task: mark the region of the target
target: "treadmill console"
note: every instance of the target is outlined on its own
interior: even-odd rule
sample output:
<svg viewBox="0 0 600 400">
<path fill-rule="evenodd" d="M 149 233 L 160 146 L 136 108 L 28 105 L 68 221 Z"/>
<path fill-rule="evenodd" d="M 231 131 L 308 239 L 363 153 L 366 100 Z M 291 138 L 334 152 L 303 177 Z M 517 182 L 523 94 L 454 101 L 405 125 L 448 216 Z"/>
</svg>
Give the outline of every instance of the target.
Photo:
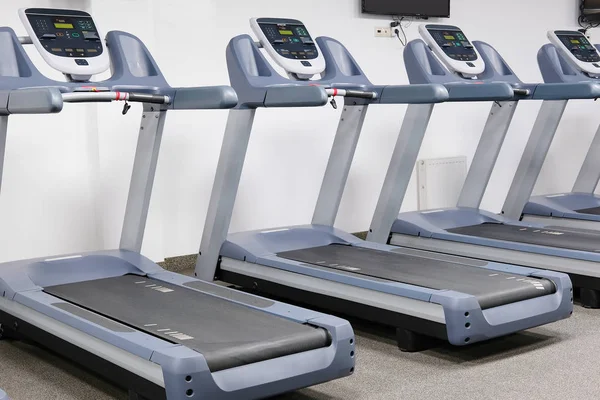
<svg viewBox="0 0 600 400">
<path fill-rule="evenodd" d="M 260 18 L 253 18 L 250 22 L 253 30 L 259 39 L 260 44 L 275 61 L 280 66 L 285 69 L 287 73 L 299 79 L 310 79 L 313 75 L 320 74 L 325 70 L 325 61 L 316 43 L 309 33 L 306 27 L 301 21 L 290 19 Z"/>
<path fill-rule="evenodd" d="M 18 10 L 20 17 L 33 43 L 44 59 L 50 66 L 71 77 L 75 80 L 87 80 L 90 76 L 104 72 L 111 66 L 108 53 L 104 47 L 102 37 L 90 14 L 82 11 L 58 9 L 30 8 Z"/>
<path fill-rule="evenodd" d="M 588 39 L 580 32 L 576 31 L 548 31 L 548 37 L 550 41 L 564 57 L 565 57 L 579 70 L 593 77 L 600 77 L 600 54 L 594 45 L 590 43 Z"/>
<path fill-rule="evenodd" d="M 473 78 L 485 71 L 485 65 L 481 57 L 477 51 L 460 28 L 454 26 L 444 25 L 427 24 L 419 26 L 419 31 L 422 37 L 429 47 L 451 72 L 457 73 L 467 78 Z"/>
</svg>

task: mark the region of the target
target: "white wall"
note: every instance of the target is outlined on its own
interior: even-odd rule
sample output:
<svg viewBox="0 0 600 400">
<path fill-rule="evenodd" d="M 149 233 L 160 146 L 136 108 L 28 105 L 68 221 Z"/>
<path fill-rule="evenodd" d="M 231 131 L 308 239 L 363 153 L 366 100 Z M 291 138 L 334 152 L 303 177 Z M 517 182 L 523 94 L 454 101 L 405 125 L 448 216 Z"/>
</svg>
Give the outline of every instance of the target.
<svg viewBox="0 0 600 400">
<path fill-rule="evenodd" d="M 140 110 L 135 108 L 123 118 L 118 105 L 94 107 L 68 107 L 58 116 L 12 117 L 4 181 L 0 203 L 0 240 L 7 245 L 0 259 L 6 259 L 117 246 L 135 149 Z M 345 43 L 374 84 L 407 84 L 402 58 L 402 47 L 396 39 L 374 38 L 372 29 L 390 22 L 386 17 L 361 16 L 358 0 L 305 0 L 300 8 L 269 0 L 169 0 L 83 0 L 27 1 L 1 1 L 2 24 L 13 26 L 23 33 L 15 9 L 27 5 L 90 8 L 103 30 L 122 29 L 140 36 L 153 53 L 171 85 L 212 85 L 229 83 L 225 63 L 225 48 L 231 36 L 250 32 L 248 19 L 253 16 L 277 16 L 303 19 L 314 36 L 332 36 Z M 340 111 L 325 107 L 306 110 L 259 110 L 232 223 L 232 231 L 310 222 Z M 168 117 L 143 252 L 154 258 L 197 252 L 227 114 L 217 111 L 174 112 Z M 525 82 L 541 80 L 535 57 L 548 28 L 575 28 L 577 5 L 561 0 L 543 0 L 488 2 L 473 0 L 452 0 L 452 18 L 438 21 L 460 25 L 472 40 L 483 40 L 493 44 Z M 337 223 L 340 228 L 355 231 L 368 227 L 405 109 L 401 106 L 373 106 L 369 111 Z M 569 190 L 597 125 L 592 102 L 572 102 L 535 191 Z M 472 156 L 489 108 L 487 104 L 446 104 L 437 106 L 420 157 Z M 499 211 L 539 107 L 537 102 L 521 103 L 484 202 L 484 207 Z M 412 184 L 404 205 L 405 210 L 417 209 L 416 187 Z M 417 37 L 416 22 L 406 30 L 409 40 Z"/>
<path fill-rule="evenodd" d="M 91 108 L 84 106 L 69 107 L 59 115 L 25 116 L 13 116 L 9 118 L 9 131 L 0 205 L 0 241 L 3 245 L 0 254 L 0 261 L 94 249 L 97 245 L 99 237 L 97 233 L 90 159 L 94 159 L 97 150 L 90 141 L 93 137 L 88 129 Z M 18 8 L 31 6 L 54 7 L 79 7 L 85 9 L 90 6 L 88 1 L 47 0 L 43 1 L 3 0 L 0 4 L 1 25 L 13 27 L 19 36 L 26 34 L 17 14 Z M 61 76 L 43 65 L 42 72 L 60 80 Z M 38 62 L 41 58 L 33 51 L 29 51 Z"/>
<path fill-rule="evenodd" d="M 155 15 L 155 26 L 170 34 L 157 35 L 156 57 L 172 83 L 180 85 L 228 83 L 224 50 L 231 36 L 250 32 L 247 19 L 252 16 L 276 16 L 299 18 L 307 24 L 313 35 L 333 36 L 344 42 L 373 82 L 380 84 L 406 84 L 407 79 L 402 60 L 402 46 L 394 39 L 374 38 L 374 27 L 389 24 L 388 18 L 360 15 L 358 0 L 305 0 L 300 7 L 290 7 L 287 2 L 231 0 L 226 2 L 214 0 L 199 2 L 172 1 Z M 255 125 L 232 223 L 231 231 L 304 223 L 310 220 L 340 112 L 325 107 L 311 110 L 260 110 Z M 158 191 L 169 194 L 164 204 L 165 251 L 168 256 L 196 252 L 202 228 L 226 117 L 225 113 L 211 112 L 179 115 L 169 121 L 161 160 L 162 174 L 157 183 Z M 489 2 L 474 0 L 452 0 L 452 18 L 438 21 L 461 25 L 471 38 L 489 42 L 498 49 L 524 81 L 537 81 L 541 79 L 536 60 L 538 48 L 547 42 L 545 35 L 550 27 L 573 28 L 576 22 L 576 5 L 560 0 L 544 0 Z M 405 109 L 401 106 L 373 106 L 369 111 L 337 222 L 338 227 L 351 231 L 363 230 L 368 227 Z M 599 120 L 593 117 L 593 102 L 575 102 L 568 109 L 536 191 L 569 190 Z M 445 104 L 437 107 L 420 156 L 424 158 L 466 155 L 471 159 L 489 110 L 490 104 Z M 540 105 L 536 102 L 522 102 L 517 113 L 484 201 L 484 207 L 496 212 L 500 209 Z M 187 40 L 179 41 L 171 37 L 197 37 L 197 31 L 204 31 L 208 40 L 194 50 Z M 413 210 L 417 208 L 416 187 L 413 180 L 402 210 Z M 418 38 L 416 22 L 407 29 L 408 40 Z"/>
</svg>

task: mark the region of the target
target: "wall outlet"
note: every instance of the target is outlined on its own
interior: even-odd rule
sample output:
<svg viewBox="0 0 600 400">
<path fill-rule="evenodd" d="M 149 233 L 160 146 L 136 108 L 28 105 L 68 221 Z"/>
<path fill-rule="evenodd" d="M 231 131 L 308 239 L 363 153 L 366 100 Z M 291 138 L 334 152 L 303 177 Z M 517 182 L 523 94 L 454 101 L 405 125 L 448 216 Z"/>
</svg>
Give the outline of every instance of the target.
<svg viewBox="0 0 600 400">
<path fill-rule="evenodd" d="M 375 37 L 392 37 L 392 31 L 390 27 L 376 27 L 375 30 Z"/>
</svg>

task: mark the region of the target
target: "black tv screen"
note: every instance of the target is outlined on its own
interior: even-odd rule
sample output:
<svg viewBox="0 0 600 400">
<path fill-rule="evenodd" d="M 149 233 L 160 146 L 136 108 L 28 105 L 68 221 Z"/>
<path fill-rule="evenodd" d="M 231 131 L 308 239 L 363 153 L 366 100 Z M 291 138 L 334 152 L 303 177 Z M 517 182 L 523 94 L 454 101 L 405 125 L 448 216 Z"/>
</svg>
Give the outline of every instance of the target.
<svg viewBox="0 0 600 400">
<path fill-rule="evenodd" d="M 582 9 L 582 17 L 589 22 L 593 22 L 595 23 L 600 22 L 600 0 L 582 0 L 581 11 Z"/>
<path fill-rule="evenodd" d="M 365 13 L 385 15 L 409 16 L 430 17 L 450 17 L 450 0 L 362 0 L 362 11 Z M 600 2 L 600 0 L 595 0 L 596 2 Z"/>
</svg>

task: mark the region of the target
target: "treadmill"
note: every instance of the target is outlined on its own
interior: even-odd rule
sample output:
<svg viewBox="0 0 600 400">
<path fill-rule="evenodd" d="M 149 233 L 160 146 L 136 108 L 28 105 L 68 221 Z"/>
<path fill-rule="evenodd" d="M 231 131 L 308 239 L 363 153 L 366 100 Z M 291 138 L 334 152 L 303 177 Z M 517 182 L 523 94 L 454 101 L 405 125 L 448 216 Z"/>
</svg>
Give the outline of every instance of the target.
<svg viewBox="0 0 600 400">
<path fill-rule="evenodd" d="M 583 163 L 571 192 L 534 196 L 530 198 L 523 211 L 523 220 L 536 223 L 551 224 L 568 228 L 600 230 L 600 197 L 594 194 L 600 179 L 600 128 L 599 128 Z M 538 63 L 545 83 L 597 82 L 600 75 L 600 55 L 597 48 L 593 46 L 583 34 L 577 31 L 549 31 L 548 36 L 551 43 L 543 46 L 538 54 Z M 549 131 L 538 149 L 537 156 L 546 155 L 551 141 L 556 131 Z M 526 172 L 540 174 L 535 169 Z"/>
<path fill-rule="evenodd" d="M 6 393 L 4 391 L 0 389 L 0 400 L 10 400 Z"/>
<path fill-rule="evenodd" d="M 20 38 L 8 27 L 0 27 L 0 140 L 4 149 L 9 114 L 59 113 L 66 103 L 125 101 L 124 113 L 132 102 L 143 103 L 143 112 L 120 245 L 119 249 L 9 262 L 0 265 L 0 337 L 29 339 L 128 389 L 132 399 L 252 399 L 266 397 L 350 375 L 355 366 L 353 329 L 345 320 L 244 293 L 189 277 L 165 271 L 140 253 L 165 118 L 168 110 L 226 109 L 237 105 L 236 93 L 229 86 L 173 88 L 169 86 L 147 48 L 136 36 L 120 31 L 108 32 L 105 44 L 94 20 L 88 13 L 74 10 L 31 8 L 19 11 L 29 36 Z M 49 65 L 65 74 L 67 82 L 56 82 L 42 75 L 29 58 L 23 45 L 31 42 Z M 92 76 L 106 71 L 111 65 L 112 77 L 102 82 L 89 82 Z"/>
<path fill-rule="evenodd" d="M 210 202 L 195 274 L 203 280 L 211 281 L 216 278 L 251 290 L 374 322 L 396 327 L 398 346 L 405 351 L 416 351 L 432 345 L 439 339 L 461 346 L 508 334 L 568 317 L 572 313 L 571 285 L 567 276 L 563 274 L 366 242 L 333 226 L 368 106 L 380 104 L 427 104 L 446 100 L 449 92 L 440 84 L 391 86 L 373 85 L 341 42 L 327 37 L 313 38 L 304 24 L 299 20 L 275 18 L 254 18 L 250 25 L 258 38 L 258 43 L 249 35 L 235 36 L 227 46 L 226 54 L 230 80 L 239 97 L 239 105 L 230 111 Z M 297 107 L 302 118 L 310 118 L 308 107 L 327 105 L 328 96 L 335 102 L 335 95 L 344 99 L 337 132 L 311 224 L 228 234 L 229 227 L 256 111 L 260 108 Z M 418 129 L 421 122 L 411 113 L 404 120 L 404 129 Z M 275 71 L 271 61 L 286 71 L 286 78 Z M 512 90 L 503 85 L 505 97 L 512 97 Z"/>
<path fill-rule="evenodd" d="M 368 240 L 412 248 L 538 268 L 544 268 L 569 274 L 574 286 L 579 288 L 583 305 L 589 307 L 600 307 L 600 233 L 588 230 L 580 230 L 520 222 L 523 207 L 529 198 L 543 160 L 540 151 L 555 131 L 567 101 L 571 99 L 594 99 L 600 96 L 600 83 L 589 81 L 568 83 L 526 84 L 521 82 L 500 54 L 489 44 L 476 41 L 471 43 L 464 32 L 457 26 L 428 24 L 418 27 L 422 38 L 410 42 L 405 49 L 404 58 L 409 78 L 412 84 L 442 83 L 450 90 L 450 101 L 464 101 L 466 96 L 460 96 L 463 87 L 479 88 L 478 93 L 501 82 L 510 85 L 514 90 L 513 96 L 506 100 L 496 99 L 493 104 L 456 207 L 443 209 L 398 213 L 426 130 L 405 130 L 400 133 L 368 234 Z M 501 215 L 479 209 L 493 169 L 518 103 L 523 100 L 544 100 Z M 423 110 L 421 127 L 425 126 L 430 114 Z M 417 114 L 417 106 L 411 105 L 407 114 Z M 479 94 L 468 100 L 487 100 Z M 433 104 L 426 106 L 431 111 Z"/>
</svg>

